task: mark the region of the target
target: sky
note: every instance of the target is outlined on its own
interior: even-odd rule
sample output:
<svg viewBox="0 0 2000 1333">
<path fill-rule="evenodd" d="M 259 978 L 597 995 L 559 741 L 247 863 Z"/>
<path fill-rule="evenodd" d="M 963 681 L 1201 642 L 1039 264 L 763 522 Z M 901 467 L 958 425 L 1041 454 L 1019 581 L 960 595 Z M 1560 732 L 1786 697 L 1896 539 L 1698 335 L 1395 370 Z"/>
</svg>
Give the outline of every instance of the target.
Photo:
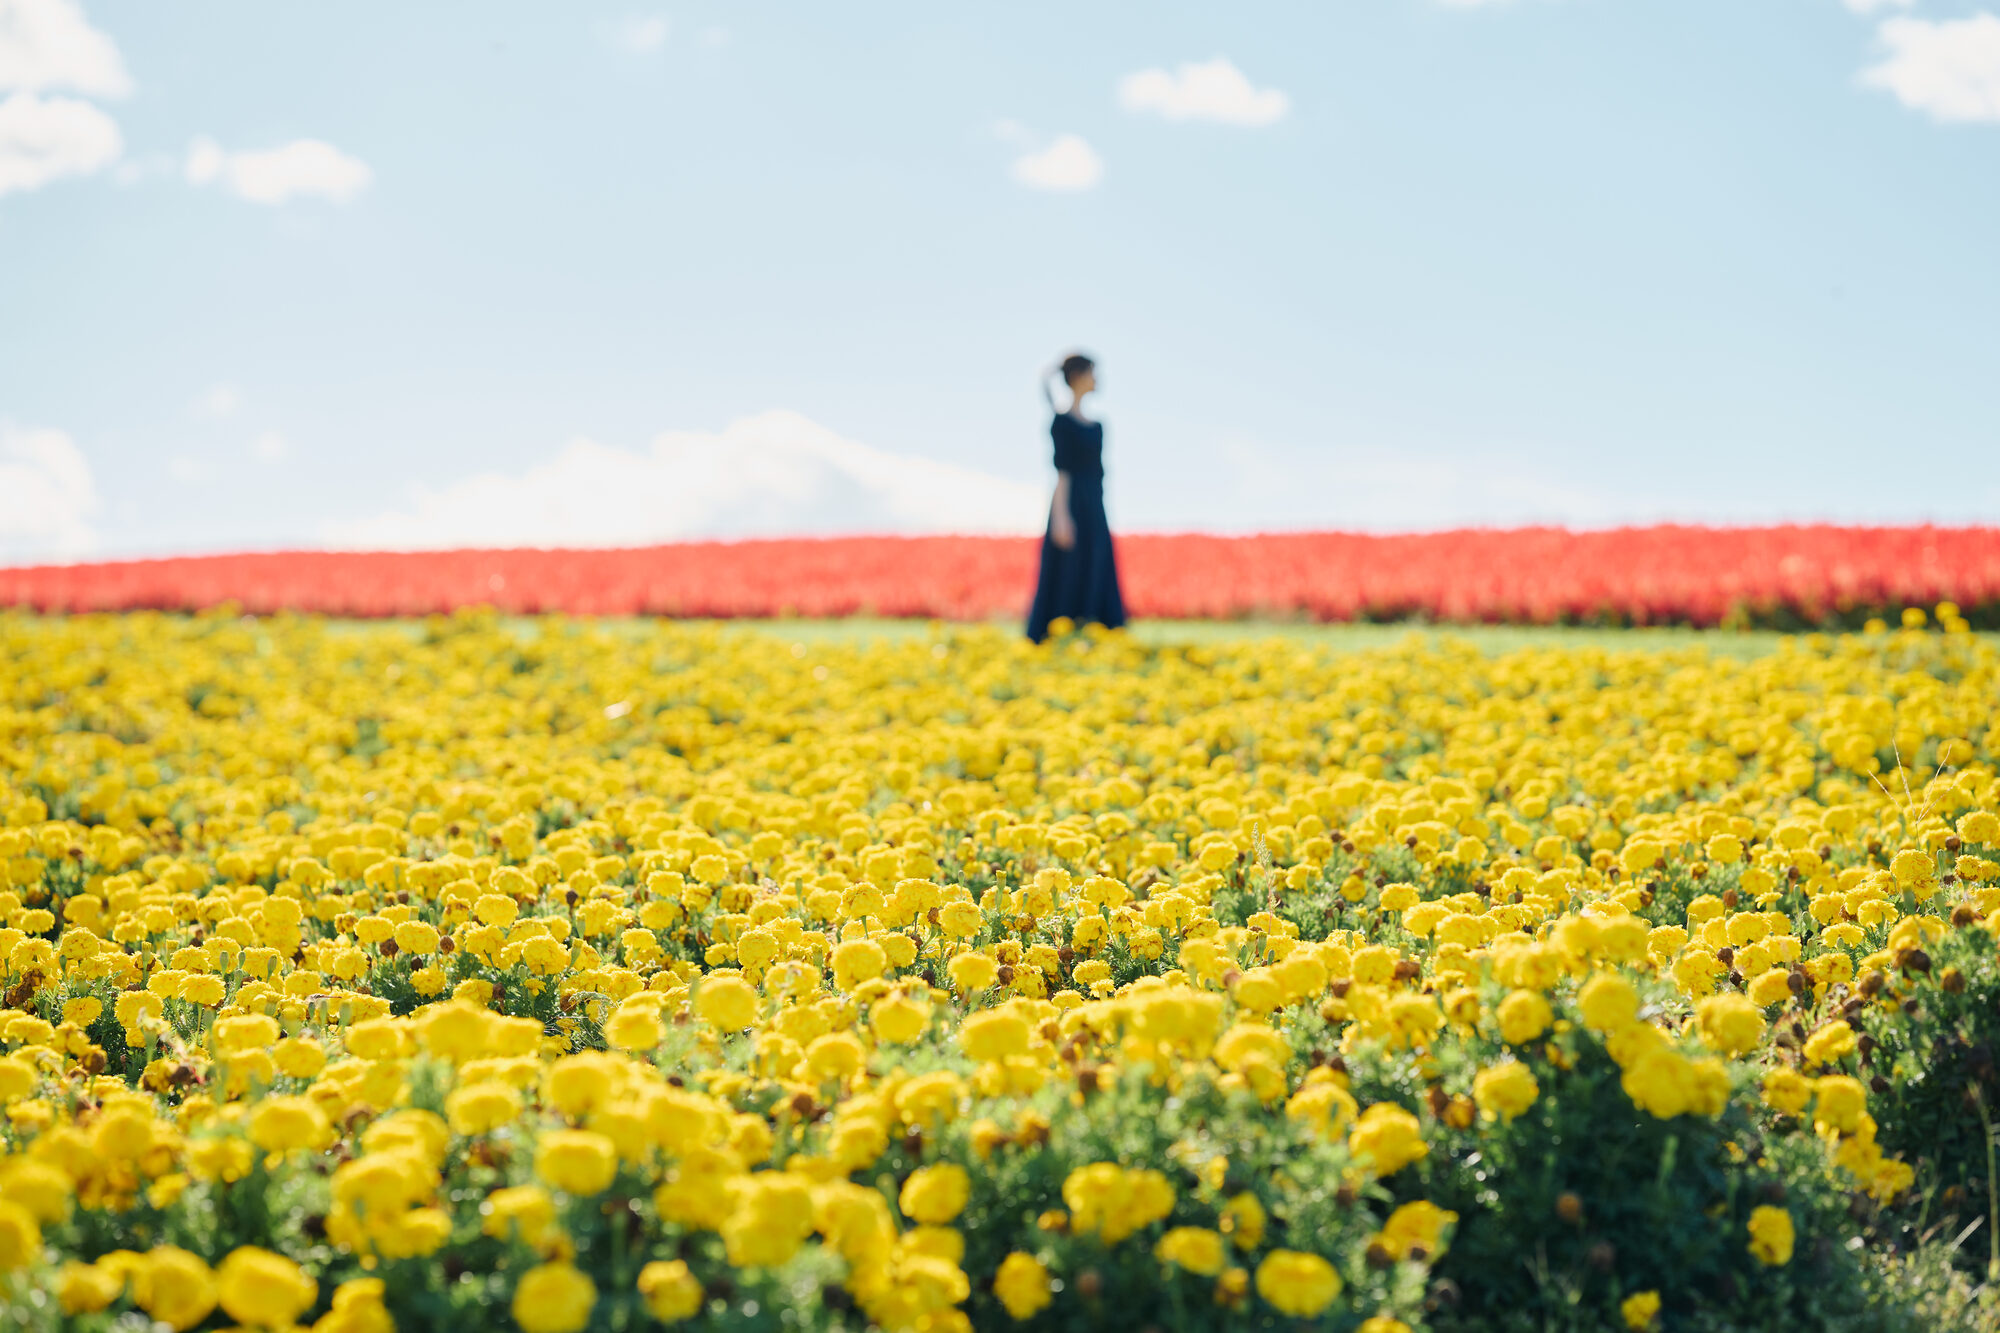
<svg viewBox="0 0 2000 1333">
<path fill-rule="evenodd" d="M 1052 481 L 1041 374 L 1076 347 L 1100 359 L 1112 522 L 1118 530 L 1408 529 L 1549 522 L 1997 521 L 2000 483 L 2000 0 L 1299 0 L 1295 3 L 608 3 L 484 0 L 278 5 L 249 0 L 0 0 L 0 562 L 313 546 L 591 545 L 786 533 L 1040 530 Z"/>
</svg>

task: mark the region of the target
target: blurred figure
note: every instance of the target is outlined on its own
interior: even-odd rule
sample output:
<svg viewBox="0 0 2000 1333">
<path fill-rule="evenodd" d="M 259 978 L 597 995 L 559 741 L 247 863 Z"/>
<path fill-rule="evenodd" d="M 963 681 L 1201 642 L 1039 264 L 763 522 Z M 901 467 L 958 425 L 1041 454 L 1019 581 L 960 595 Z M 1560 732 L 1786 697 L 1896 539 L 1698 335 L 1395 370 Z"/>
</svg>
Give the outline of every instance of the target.
<svg viewBox="0 0 2000 1333">
<path fill-rule="evenodd" d="M 1103 500 L 1103 425 L 1084 416 L 1085 398 L 1097 388 L 1093 359 L 1079 353 L 1070 355 L 1046 375 L 1043 387 L 1053 415 L 1051 430 L 1057 481 L 1042 548 L 1038 582 L 1026 634 L 1037 643 L 1046 639 L 1051 622 L 1062 617 L 1079 624 L 1094 622 L 1113 628 L 1124 625 L 1126 618 Z M 1059 410 L 1052 384 L 1058 373 L 1068 388 L 1068 410 Z"/>
</svg>

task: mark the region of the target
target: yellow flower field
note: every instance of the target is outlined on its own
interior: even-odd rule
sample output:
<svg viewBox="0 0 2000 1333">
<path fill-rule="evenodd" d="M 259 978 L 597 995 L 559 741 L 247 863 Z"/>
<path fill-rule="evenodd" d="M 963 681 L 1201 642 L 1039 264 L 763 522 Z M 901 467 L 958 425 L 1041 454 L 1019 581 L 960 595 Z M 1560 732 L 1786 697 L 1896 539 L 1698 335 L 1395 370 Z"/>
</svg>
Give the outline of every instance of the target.
<svg viewBox="0 0 2000 1333">
<path fill-rule="evenodd" d="M 1794 639 L 1756 660 L 1572 645 L 1489 656 L 1448 639 L 1348 655 L 1272 638 L 1161 648 L 1091 631 L 1036 649 L 990 628 L 850 644 L 689 625 L 504 624 L 485 615 L 357 627 L 281 619 L 0 616 L 0 1152 L 0 1327 L 27 1329 L 805 1329 L 1881 1329 L 1991 1326 L 2000 1219 L 1990 1144 L 2000 1091 L 2000 653 L 1946 608 L 1852 637 Z"/>
</svg>

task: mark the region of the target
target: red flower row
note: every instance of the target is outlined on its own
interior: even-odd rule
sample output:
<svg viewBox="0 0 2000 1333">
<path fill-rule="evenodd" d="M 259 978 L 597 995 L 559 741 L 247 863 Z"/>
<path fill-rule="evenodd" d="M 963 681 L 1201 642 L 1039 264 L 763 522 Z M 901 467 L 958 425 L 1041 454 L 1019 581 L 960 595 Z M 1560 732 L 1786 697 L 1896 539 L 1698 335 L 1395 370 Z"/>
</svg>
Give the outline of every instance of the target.
<svg viewBox="0 0 2000 1333">
<path fill-rule="evenodd" d="M 1261 616 L 1330 620 L 1419 618 L 1452 622 L 1848 623 L 1877 610 L 1954 600 L 1981 624 L 2000 603 L 2000 528 L 1782 526 L 1762 528 L 1653 527 L 1584 532 L 1560 529 L 1468 530 L 1401 536 L 1313 533 L 1252 536 L 1136 535 L 1117 540 L 1128 606 L 1135 617 L 1218 618 Z M 415 553 L 286 552 L 0 569 L 0 603 L 47 611 L 190 610 L 232 603 L 249 612 L 299 611 L 349 616 L 415 615 L 485 604 L 510 612 L 737 617 L 871 615 L 975 620 L 1023 613 L 1033 583 L 1037 544 L 1028 538 L 875 537 L 690 543 L 617 550 L 469 550 Z"/>
</svg>

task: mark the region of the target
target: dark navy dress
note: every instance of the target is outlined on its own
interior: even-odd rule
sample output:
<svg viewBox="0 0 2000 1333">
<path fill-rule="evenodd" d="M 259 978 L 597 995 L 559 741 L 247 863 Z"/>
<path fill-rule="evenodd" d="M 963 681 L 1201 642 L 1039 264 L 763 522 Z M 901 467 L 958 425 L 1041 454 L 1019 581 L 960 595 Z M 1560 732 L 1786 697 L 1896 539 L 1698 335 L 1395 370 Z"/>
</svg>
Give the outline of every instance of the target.
<svg viewBox="0 0 2000 1333">
<path fill-rule="evenodd" d="M 1075 544 L 1066 551 L 1054 543 L 1051 530 L 1045 532 L 1037 587 L 1027 626 L 1028 637 L 1037 642 L 1045 640 L 1051 621 L 1064 616 L 1077 623 L 1095 622 L 1114 629 L 1127 621 L 1103 499 L 1103 423 L 1084 421 L 1066 413 L 1055 416 L 1051 428 L 1056 470 L 1070 476 L 1069 505 L 1075 528 Z"/>
</svg>

